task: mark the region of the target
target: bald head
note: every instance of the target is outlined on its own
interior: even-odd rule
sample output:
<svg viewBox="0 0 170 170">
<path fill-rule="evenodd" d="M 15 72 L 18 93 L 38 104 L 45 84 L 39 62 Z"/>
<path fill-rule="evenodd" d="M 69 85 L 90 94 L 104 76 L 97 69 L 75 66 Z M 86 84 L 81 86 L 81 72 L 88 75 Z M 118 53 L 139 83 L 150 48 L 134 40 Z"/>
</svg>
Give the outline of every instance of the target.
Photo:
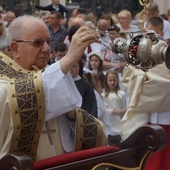
<svg viewBox="0 0 170 170">
<path fill-rule="evenodd" d="M 10 24 L 16 17 L 15 13 L 11 11 L 9 11 L 6 13 L 5 20 L 6 22 L 7 20 L 8 24 L 9 26 Z"/>
<path fill-rule="evenodd" d="M 107 20 L 105 19 L 99 19 L 99 21 L 97 23 L 97 28 L 102 31 L 106 31 L 108 28 L 109 24 Z"/>
</svg>

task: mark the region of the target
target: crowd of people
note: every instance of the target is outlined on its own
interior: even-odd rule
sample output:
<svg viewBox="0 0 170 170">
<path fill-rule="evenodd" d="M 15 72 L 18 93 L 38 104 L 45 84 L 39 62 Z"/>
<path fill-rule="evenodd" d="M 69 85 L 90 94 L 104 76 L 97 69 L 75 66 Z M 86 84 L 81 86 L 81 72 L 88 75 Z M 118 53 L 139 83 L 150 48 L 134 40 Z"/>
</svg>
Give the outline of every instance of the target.
<svg viewBox="0 0 170 170">
<path fill-rule="evenodd" d="M 133 19 L 130 11 L 123 9 L 117 14 L 113 13 L 102 14 L 98 16 L 92 11 L 87 13 L 83 10 L 75 9 L 71 11 L 59 3 L 59 0 L 52 0 L 52 4 L 45 7 L 39 6 L 32 2 L 29 3 L 35 12 L 29 15 L 16 16 L 13 11 L 7 11 L 4 15 L 2 6 L 0 9 L 0 54 L 2 57 L 0 59 L 0 76 L 0 130 L 1 134 L 0 145 L 0 158 L 8 153 L 22 151 L 31 156 L 33 160 L 39 160 L 64 153 L 82 149 L 80 146 L 81 141 L 80 139 L 88 130 L 78 126 L 80 120 L 84 124 L 89 123 L 85 120 L 89 118 L 93 126 L 97 126 L 98 130 L 94 136 L 90 136 L 90 139 L 97 141 L 97 135 L 100 134 L 99 142 L 96 142 L 93 147 L 101 145 L 107 145 L 107 135 L 117 135 L 121 137 L 112 142 L 120 142 L 128 137 L 134 130 L 143 125 L 151 123 L 157 124 L 169 127 L 170 123 L 170 108 L 166 104 L 169 88 L 164 88 L 164 97 L 157 98 L 158 104 L 165 100 L 165 104 L 161 106 L 156 114 L 156 107 L 153 106 L 153 100 L 148 100 L 143 96 L 142 90 L 149 89 L 150 84 L 144 83 L 152 76 L 153 83 L 158 82 L 158 89 L 151 95 L 152 90 L 148 90 L 147 97 L 152 98 L 157 92 L 158 94 L 160 77 L 168 74 L 168 70 L 164 64 L 157 66 L 146 73 L 133 67 L 127 65 L 123 54 L 113 52 L 110 45 L 116 38 L 130 39 L 137 35 L 144 34 L 143 29 L 148 30 L 153 30 L 163 38 L 167 44 L 170 40 L 170 34 L 169 9 L 167 12 L 167 18 L 162 18 L 159 12 L 159 7 L 155 2 L 149 7 L 144 26 L 142 29 L 137 18 Z M 161 156 L 163 152 L 167 153 L 166 148 L 160 155 L 148 161 L 147 169 L 156 170 L 161 168 L 165 170 L 169 167 L 168 158 L 163 157 L 165 168 L 163 168 Z M 28 140 L 25 146 L 19 145 L 23 139 Z M 162 82 L 162 87 L 166 83 L 170 81 L 169 76 L 166 76 L 166 81 Z M 161 165 L 152 165 L 155 160 Z M 79 128 L 82 128 L 83 134 L 79 134 Z M 86 143 L 93 143 L 88 138 Z M 24 138 L 24 133 L 28 133 L 28 136 Z M 146 105 L 149 109 L 146 113 Z M 170 151 L 170 145 L 166 146 Z M 169 137 L 170 128 L 167 132 Z"/>
</svg>

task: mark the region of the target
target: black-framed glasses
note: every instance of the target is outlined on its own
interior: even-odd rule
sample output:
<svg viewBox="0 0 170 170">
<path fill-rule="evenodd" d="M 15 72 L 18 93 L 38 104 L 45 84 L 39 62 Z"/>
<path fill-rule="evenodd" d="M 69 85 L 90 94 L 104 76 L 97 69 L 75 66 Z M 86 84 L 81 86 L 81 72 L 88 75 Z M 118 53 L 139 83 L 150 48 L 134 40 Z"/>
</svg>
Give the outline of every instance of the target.
<svg viewBox="0 0 170 170">
<path fill-rule="evenodd" d="M 54 45 L 54 40 L 50 39 L 45 40 L 41 39 L 36 39 L 34 40 L 16 40 L 16 42 L 31 42 L 32 45 L 37 48 L 41 48 L 44 44 L 46 42 L 50 47 Z"/>
</svg>

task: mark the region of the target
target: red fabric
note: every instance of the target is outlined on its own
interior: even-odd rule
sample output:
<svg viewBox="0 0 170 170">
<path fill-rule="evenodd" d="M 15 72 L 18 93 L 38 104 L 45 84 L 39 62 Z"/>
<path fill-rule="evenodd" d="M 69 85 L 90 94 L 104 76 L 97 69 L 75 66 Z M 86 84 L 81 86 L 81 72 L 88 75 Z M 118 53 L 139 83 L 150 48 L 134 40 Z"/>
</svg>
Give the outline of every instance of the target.
<svg viewBox="0 0 170 170">
<path fill-rule="evenodd" d="M 120 149 L 114 146 L 102 146 L 100 147 L 93 148 L 91 149 L 83 150 L 75 152 L 73 152 L 57 156 L 35 162 L 34 161 L 34 166 L 35 170 L 41 170 L 46 168 L 55 167 L 55 166 L 64 164 L 69 163 L 76 161 L 81 160 L 88 158 L 90 158 L 96 156 L 102 155 L 108 153 L 119 151 Z"/>
<path fill-rule="evenodd" d="M 90 45 L 86 48 L 89 48 L 87 50 L 89 55 L 90 52 L 92 52 L 91 46 Z"/>
<path fill-rule="evenodd" d="M 145 170 L 170 170 L 170 125 L 159 125 L 162 126 L 164 128 L 167 134 L 168 139 L 167 140 L 167 145 L 163 150 L 153 153 L 149 158 L 146 164 L 146 166 Z"/>
</svg>

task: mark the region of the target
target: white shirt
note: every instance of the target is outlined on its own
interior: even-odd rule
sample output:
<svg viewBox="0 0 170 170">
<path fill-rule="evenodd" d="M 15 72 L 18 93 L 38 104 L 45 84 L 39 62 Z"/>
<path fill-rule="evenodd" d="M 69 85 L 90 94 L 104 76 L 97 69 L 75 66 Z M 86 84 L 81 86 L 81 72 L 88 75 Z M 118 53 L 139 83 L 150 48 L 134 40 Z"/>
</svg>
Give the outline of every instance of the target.
<svg viewBox="0 0 170 170">
<path fill-rule="evenodd" d="M 163 19 L 164 28 L 163 31 L 164 35 L 163 33 L 163 38 L 164 40 L 169 39 L 170 39 L 170 23 L 167 21 Z"/>
<path fill-rule="evenodd" d="M 118 22 L 117 26 L 119 26 L 122 30 L 122 32 L 125 32 L 130 34 L 126 34 L 126 38 L 129 39 L 130 39 L 136 36 L 141 34 L 141 31 L 139 27 L 134 25 L 130 25 L 130 28 L 126 30 L 122 28 L 120 24 Z"/>
</svg>

